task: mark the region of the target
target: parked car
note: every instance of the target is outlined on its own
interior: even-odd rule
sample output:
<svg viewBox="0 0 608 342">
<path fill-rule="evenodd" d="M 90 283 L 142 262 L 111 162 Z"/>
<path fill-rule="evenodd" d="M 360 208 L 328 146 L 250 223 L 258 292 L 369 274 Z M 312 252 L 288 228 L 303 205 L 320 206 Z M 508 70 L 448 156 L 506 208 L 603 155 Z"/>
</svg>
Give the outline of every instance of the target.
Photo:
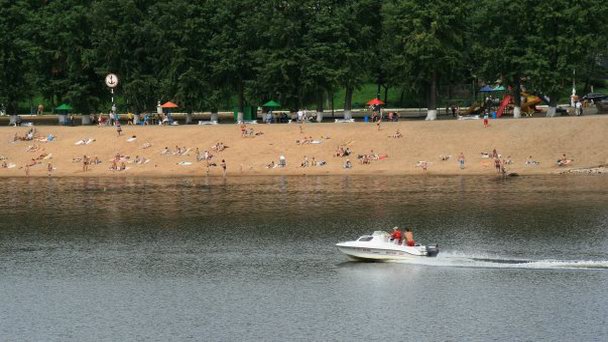
<svg viewBox="0 0 608 342">
<path fill-rule="evenodd" d="M 608 95 L 607 94 L 595 93 L 589 93 L 583 96 L 582 97 L 583 100 L 593 100 L 594 102 L 600 100 L 607 99 L 608 97 Z"/>
</svg>

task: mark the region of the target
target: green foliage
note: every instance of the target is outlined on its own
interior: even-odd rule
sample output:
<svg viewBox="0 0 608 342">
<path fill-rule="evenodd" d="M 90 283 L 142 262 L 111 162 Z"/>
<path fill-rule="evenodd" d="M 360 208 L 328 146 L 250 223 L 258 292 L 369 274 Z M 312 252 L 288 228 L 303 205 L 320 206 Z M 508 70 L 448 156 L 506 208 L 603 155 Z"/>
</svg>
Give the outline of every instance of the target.
<svg viewBox="0 0 608 342">
<path fill-rule="evenodd" d="M 19 1 L 3 0 L 0 4 L 0 107 L 5 106 L 7 113 L 16 114 L 19 100 L 32 94 L 32 71 L 36 54 L 36 50 L 32 40 L 34 24 L 34 15 L 36 7 L 33 1 L 17 0 Z"/>
<path fill-rule="evenodd" d="M 582 87 L 588 87 L 602 71 L 597 62 L 608 55 L 608 2 L 600 0 L 508 0 L 453 1 L 393 0 L 264 0 L 64 0 L 60 1 L 0 0 L 0 104 L 13 114 L 19 106 L 41 96 L 52 107 L 67 101 L 79 112 L 109 111 L 110 93 L 102 81 L 108 72 L 116 73 L 121 81 L 115 93 L 120 110 L 153 111 L 157 101 L 173 100 L 185 111 L 228 109 L 232 106 L 257 105 L 271 99 L 279 100 L 287 110 L 315 106 L 318 110 L 328 106 L 331 96 L 336 107 L 359 107 L 376 94 L 375 82 L 389 88 L 389 100 L 416 105 L 427 100 L 429 108 L 443 101 L 434 99 L 441 85 L 470 84 L 473 76 L 491 82 L 500 77 L 508 85 L 523 79 L 528 90 L 548 95 L 555 101 L 569 90 L 574 69 Z"/>
</svg>

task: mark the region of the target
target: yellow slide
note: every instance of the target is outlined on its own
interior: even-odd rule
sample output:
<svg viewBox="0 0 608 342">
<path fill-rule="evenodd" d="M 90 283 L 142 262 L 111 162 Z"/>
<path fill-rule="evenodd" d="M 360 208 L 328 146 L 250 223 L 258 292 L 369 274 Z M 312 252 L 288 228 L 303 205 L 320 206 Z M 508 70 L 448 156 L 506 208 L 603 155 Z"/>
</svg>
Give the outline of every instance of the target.
<svg viewBox="0 0 608 342">
<path fill-rule="evenodd" d="M 525 101 L 521 104 L 521 111 L 524 113 L 528 113 L 526 114 L 531 115 L 537 111 L 536 106 L 537 105 L 542 102 L 542 99 L 536 96 L 527 94 L 523 92 L 521 94 L 523 98 L 524 96 Z"/>
</svg>

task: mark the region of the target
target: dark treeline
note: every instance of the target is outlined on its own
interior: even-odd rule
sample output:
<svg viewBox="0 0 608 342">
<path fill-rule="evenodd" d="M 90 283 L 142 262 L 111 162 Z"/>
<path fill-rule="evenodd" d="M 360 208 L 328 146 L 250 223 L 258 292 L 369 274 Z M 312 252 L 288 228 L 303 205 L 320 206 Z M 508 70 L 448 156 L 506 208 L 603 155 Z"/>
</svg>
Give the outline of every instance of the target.
<svg viewBox="0 0 608 342">
<path fill-rule="evenodd" d="M 176 101 L 188 112 L 201 110 L 216 111 L 231 99 L 237 99 L 240 112 L 247 103 L 258 104 L 270 99 L 280 100 L 284 107 L 293 109 L 313 104 L 321 111 L 327 98 L 339 90 L 345 90 L 345 108 L 349 116 L 353 91 L 365 83 L 373 82 L 385 87 L 398 87 L 425 95 L 431 117 L 437 106 L 437 85 L 470 83 L 473 79 L 500 80 L 518 90 L 523 79 L 527 88 L 548 96 L 552 105 L 570 84 L 575 69 L 578 79 L 590 79 L 596 72 L 597 61 L 606 54 L 608 37 L 608 3 L 604 0 L 482 0 L 478 1 L 456 0 L 267 0 L 0 0 L 0 101 L 9 113 L 16 113 L 19 102 L 40 95 L 52 103 L 69 102 L 78 112 L 89 113 L 106 110 L 109 94 L 103 83 L 104 76 L 111 71 L 122 79 L 118 91 L 131 111 L 139 112 L 152 109 L 159 99 Z"/>
</svg>

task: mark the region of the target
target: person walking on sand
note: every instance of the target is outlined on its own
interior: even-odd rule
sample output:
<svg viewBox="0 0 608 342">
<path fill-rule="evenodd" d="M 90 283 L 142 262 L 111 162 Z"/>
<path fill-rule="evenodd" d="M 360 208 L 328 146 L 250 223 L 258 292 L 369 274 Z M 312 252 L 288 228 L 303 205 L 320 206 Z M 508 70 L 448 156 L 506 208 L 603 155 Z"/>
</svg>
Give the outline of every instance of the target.
<svg viewBox="0 0 608 342">
<path fill-rule="evenodd" d="M 53 167 L 51 163 L 49 162 L 47 165 L 48 176 L 50 177 L 52 173 L 53 169 Z"/>
<path fill-rule="evenodd" d="M 458 160 L 460 167 L 460 169 L 464 169 L 465 165 L 465 158 L 463 152 L 460 152 L 459 157 L 458 155 Z"/>
<path fill-rule="evenodd" d="M 116 119 L 116 124 L 115 122 L 117 132 L 119 137 L 120 135 L 121 137 L 121 134 L 122 130 L 120 122 L 117 120 Z"/>
<path fill-rule="evenodd" d="M 29 164 L 26 164 L 25 167 L 25 173 L 26 177 L 29 177 L 30 173 L 30 168 Z"/>
<path fill-rule="evenodd" d="M 487 128 L 489 125 L 489 116 L 487 112 L 486 111 L 483 117 L 483 120 L 484 128 Z"/>
<path fill-rule="evenodd" d="M 226 163 L 224 159 L 222 159 L 220 166 L 222 167 L 223 173 L 224 178 L 226 175 L 227 170 L 226 170 L 227 168 Z"/>
<path fill-rule="evenodd" d="M 82 159 L 82 170 L 83 172 L 87 172 L 88 170 L 89 161 L 89 157 L 86 155 L 84 155 Z"/>
</svg>

